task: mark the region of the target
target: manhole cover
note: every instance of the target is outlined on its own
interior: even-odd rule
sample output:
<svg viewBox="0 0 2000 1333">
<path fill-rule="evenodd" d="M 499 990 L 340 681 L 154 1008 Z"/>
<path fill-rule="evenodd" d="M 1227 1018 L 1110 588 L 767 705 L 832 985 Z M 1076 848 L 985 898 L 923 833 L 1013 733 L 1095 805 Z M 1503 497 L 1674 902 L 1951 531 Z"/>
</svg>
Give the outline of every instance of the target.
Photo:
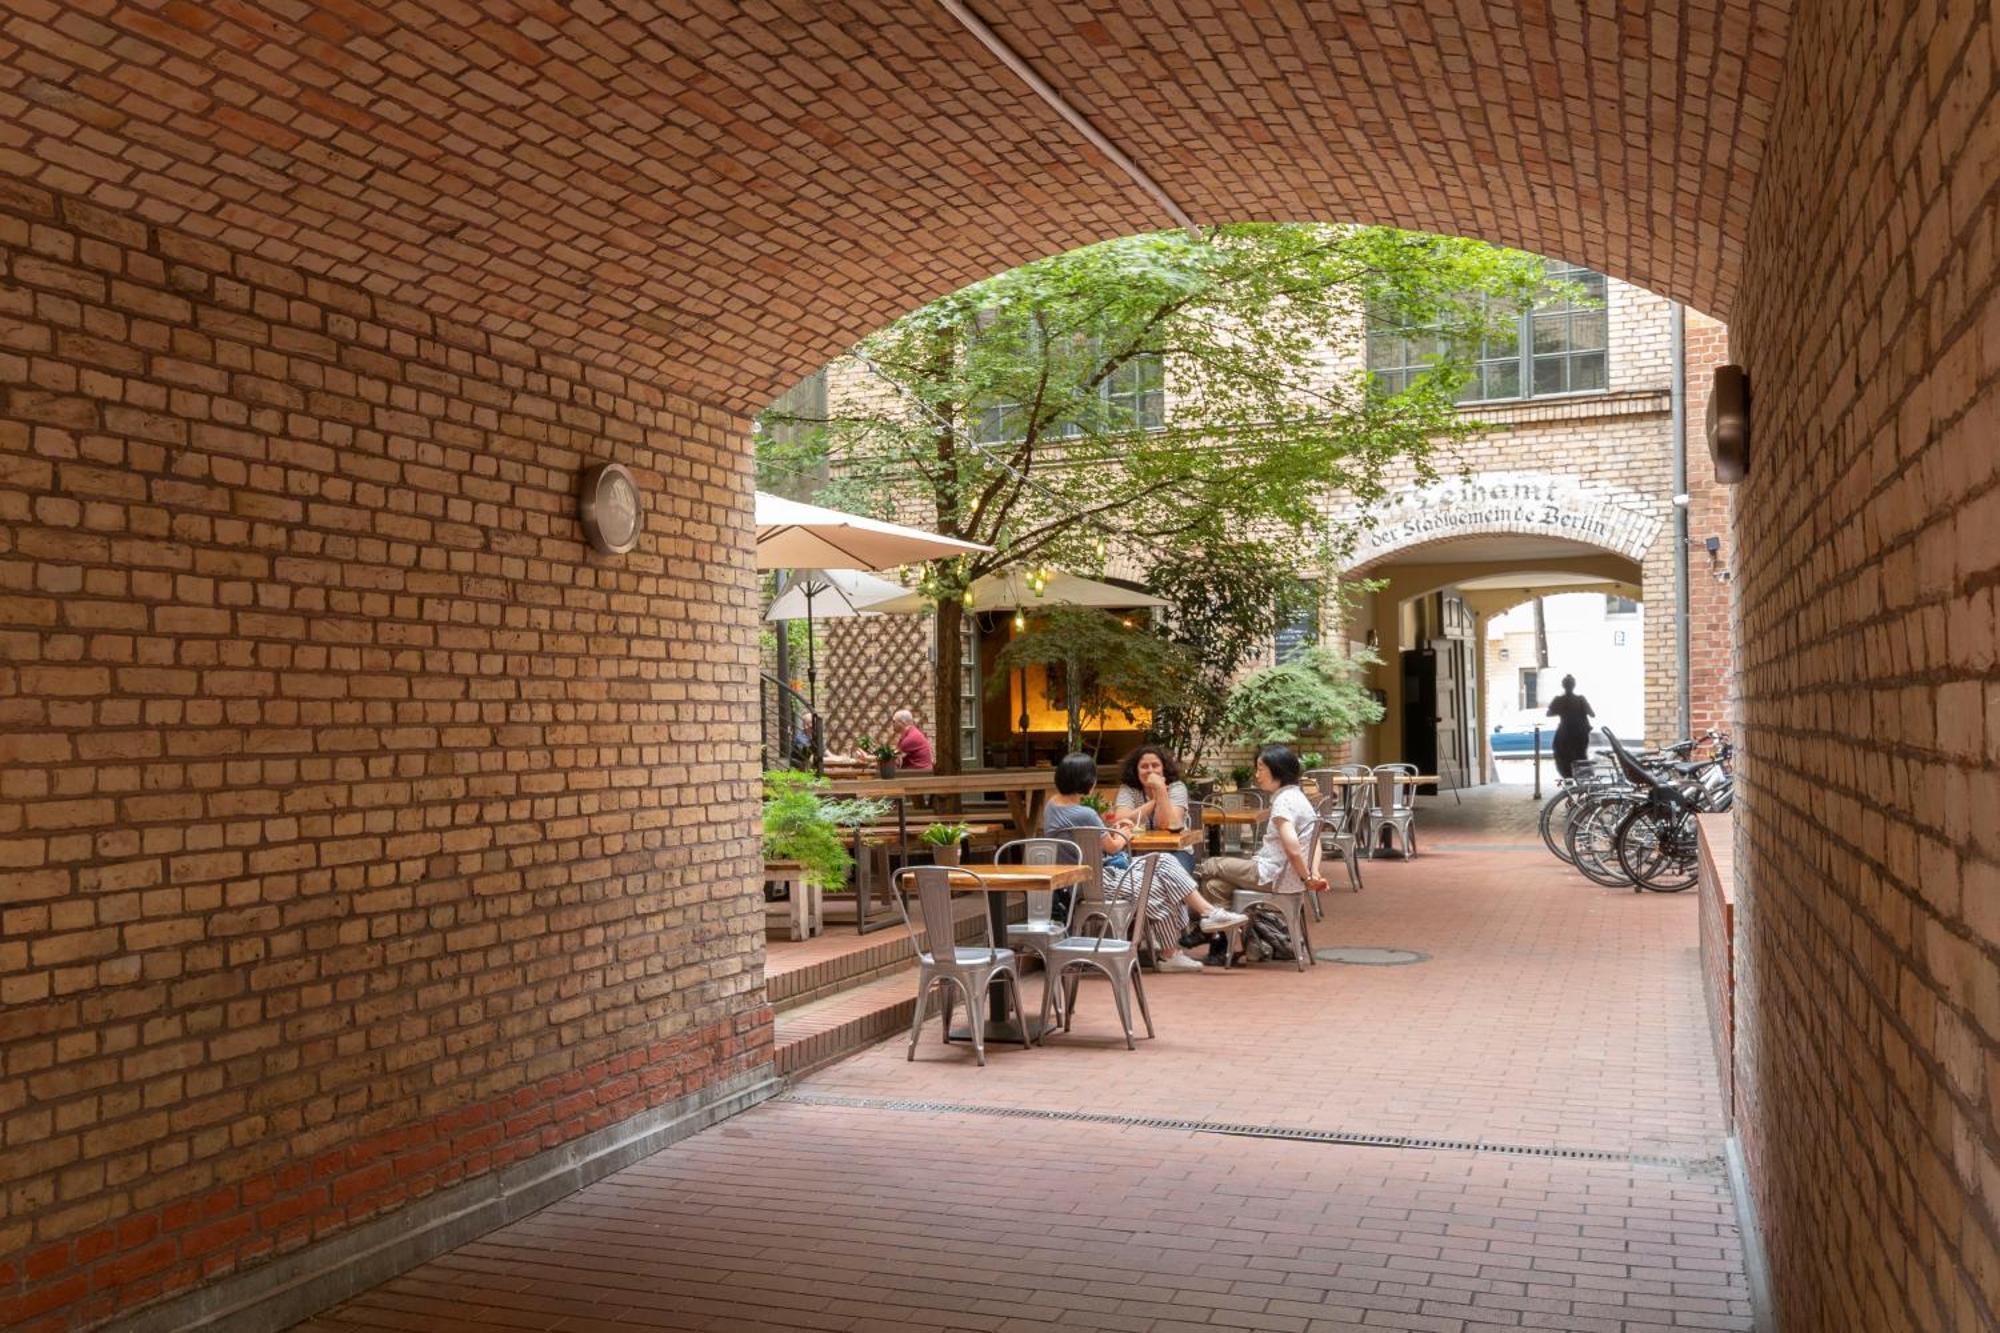
<svg viewBox="0 0 2000 1333">
<path fill-rule="evenodd" d="M 1427 960 L 1428 954 L 1402 949 L 1354 947 L 1342 947 L 1316 950 L 1313 957 L 1323 962 L 1375 966 L 1394 966 L 1418 963 Z"/>
</svg>

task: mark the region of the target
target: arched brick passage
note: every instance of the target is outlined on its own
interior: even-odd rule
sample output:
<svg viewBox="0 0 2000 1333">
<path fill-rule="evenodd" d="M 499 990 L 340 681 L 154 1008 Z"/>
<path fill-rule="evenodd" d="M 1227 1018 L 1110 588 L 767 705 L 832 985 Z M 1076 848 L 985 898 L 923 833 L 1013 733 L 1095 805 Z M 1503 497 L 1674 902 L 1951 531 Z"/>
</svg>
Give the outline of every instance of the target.
<svg viewBox="0 0 2000 1333">
<path fill-rule="evenodd" d="M 7 1211 L 0 1215 L 0 1323 L 72 1328 L 352 1230 L 551 1148 L 754 1083 L 769 1039 L 750 902 L 754 635 L 742 414 L 858 332 L 985 272 L 1165 219 L 927 3 L 664 6 L 645 0 L 218 0 L 159 4 L 13 0 L 0 24 L 0 714 L 0 1062 Z M 1736 1117 L 1787 1328 L 1975 1330 L 1994 1323 L 1996 1110 L 2000 724 L 1995 698 L 1996 507 L 1995 26 L 1990 11 L 1831 0 L 1799 14 L 1756 0 L 1555 7 L 1434 1 L 1390 6 L 1010 5 L 998 28 L 1199 217 L 1354 218 L 1474 234 L 1589 264 L 1728 318 L 1758 397 L 1753 472 L 1734 505 L 1743 673 Z M 618 456 L 657 498 L 642 547 L 622 564 L 585 555 L 569 503 L 579 466 Z"/>
<path fill-rule="evenodd" d="M 655 376 L 712 404 L 754 408 L 856 336 L 930 297 L 1037 256 L 1170 221 L 933 2 L 784 0 L 755 12 L 643 0 L 587 5 L 372 3 L 97 5 L 29 0 L 13 7 L 0 98 L 15 131 L 0 154 L 6 173 L 509 340 L 532 341 L 620 373 Z M 1202 222 L 1250 218 L 1366 220 L 1482 237 L 1587 264 L 1725 316 L 1737 287 L 1744 226 L 1780 66 L 1787 6 L 1777 0 L 1631 4 L 1612 11 L 1436 3 L 1356 8 L 1098 3 L 1079 6 L 995 6 L 991 21 Z"/>
</svg>

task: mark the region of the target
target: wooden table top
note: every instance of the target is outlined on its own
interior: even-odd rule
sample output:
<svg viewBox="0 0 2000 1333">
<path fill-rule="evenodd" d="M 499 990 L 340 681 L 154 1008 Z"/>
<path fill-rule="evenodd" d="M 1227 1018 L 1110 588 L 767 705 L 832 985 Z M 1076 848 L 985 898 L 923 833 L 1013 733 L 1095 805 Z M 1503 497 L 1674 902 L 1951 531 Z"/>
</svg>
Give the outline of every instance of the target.
<svg viewBox="0 0 2000 1333">
<path fill-rule="evenodd" d="M 1139 832 L 1132 835 L 1128 849 L 1135 854 L 1157 852 L 1168 852 L 1200 846 L 1204 840 L 1204 832 L 1200 826 L 1189 824 L 1178 832 L 1159 830 Z"/>
<path fill-rule="evenodd" d="M 956 869 L 970 871 L 986 879 L 983 883 L 969 875 L 953 874 L 951 888 L 956 892 L 1019 892 L 1031 889 L 1053 889 L 1067 887 L 1084 882 L 1090 874 L 1089 867 L 1082 865 L 1035 865 L 966 863 Z"/>
<path fill-rule="evenodd" d="M 1269 814 L 1268 809 L 1242 810 L 1219 810 L 1210 808 L 1203 811 L 1204 821 L 1207 825 L 1246 825 L 1260 823 L 1267 819 Z"/>
<path fill-rule="evenodd" d="M 828 793 L 836 796 L 889 797 L 934 794 L 972 794 L 990 791 L 1014 791 L 1053 790 L 1052 772 L 1044 768 L 1029 769 L 995 769 L 975 770 L 953 775 L 913 774 L 887 779 L 877 777 L 833 780 L 829 783 Z"/>
</svg>

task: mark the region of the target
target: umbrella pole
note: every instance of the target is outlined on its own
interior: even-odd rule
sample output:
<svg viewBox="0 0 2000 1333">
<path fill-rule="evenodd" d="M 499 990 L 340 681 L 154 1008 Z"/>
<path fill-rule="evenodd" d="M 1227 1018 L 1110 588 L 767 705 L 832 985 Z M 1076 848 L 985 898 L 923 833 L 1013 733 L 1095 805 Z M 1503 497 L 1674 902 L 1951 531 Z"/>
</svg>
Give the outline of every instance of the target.
<svg viewBox="0 0 2000 1333">
<path fill-rule="evenodd" d="M 823 745 L 818 741 L 821 734 L 816 685 L 816 650 L 813 623 L 813 601 L 815 590 L 813 583 L 808 581 L 804 589 L 806 603 L 808 631 L 808 687 L 809 706 L 813 715 L 814 753 L 815 776 L 824 776 L 824 758 Z"/>
</svg>

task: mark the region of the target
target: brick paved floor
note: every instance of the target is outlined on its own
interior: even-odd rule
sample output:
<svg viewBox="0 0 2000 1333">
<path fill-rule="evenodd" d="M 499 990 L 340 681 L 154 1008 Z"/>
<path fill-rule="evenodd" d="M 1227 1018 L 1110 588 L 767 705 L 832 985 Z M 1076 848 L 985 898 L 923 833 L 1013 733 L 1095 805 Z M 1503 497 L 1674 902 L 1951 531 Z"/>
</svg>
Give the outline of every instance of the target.
<svg viewBox="0 0 2000 1333">
<path fill-rule="evenodd" d="M 1632 895 L 1593 887 L 1538 850 L 1529 802 L 1517 787 L 1427 809 L 1418 859 L 1369 863 L 1365 893 L 1333 896 L 1317 943 L 1401 945 L 1430 956 L 1409 967 L 1290 966 L 1148 978 L 1160 1037 L 1125 1052 L 1103 992 L 1088 993 L 1075 1034 L 1031 1051 L 999 1049 L 985 1070 L 929 1032 L 912 1065 L 895 1039 L 804 1080 L 792 1099 L 764 1105 L 302 1325 L 312 1333 L 361 1330 L 909 1329 L 1397 1329 L 1465 1333 L 1542 1328 L 1627 1333 L 1750 1327 L 1729 1195 L 1717 1162 L 1722 1132 L 1701 1007 L 1693 896 Z M 1506 1152 L 1369 1148 L 1095 1122 L 854 1105 L 886 1099 L 1198 1120 L 1605 1152 L 1601 1161 Z"/>
</svg>

